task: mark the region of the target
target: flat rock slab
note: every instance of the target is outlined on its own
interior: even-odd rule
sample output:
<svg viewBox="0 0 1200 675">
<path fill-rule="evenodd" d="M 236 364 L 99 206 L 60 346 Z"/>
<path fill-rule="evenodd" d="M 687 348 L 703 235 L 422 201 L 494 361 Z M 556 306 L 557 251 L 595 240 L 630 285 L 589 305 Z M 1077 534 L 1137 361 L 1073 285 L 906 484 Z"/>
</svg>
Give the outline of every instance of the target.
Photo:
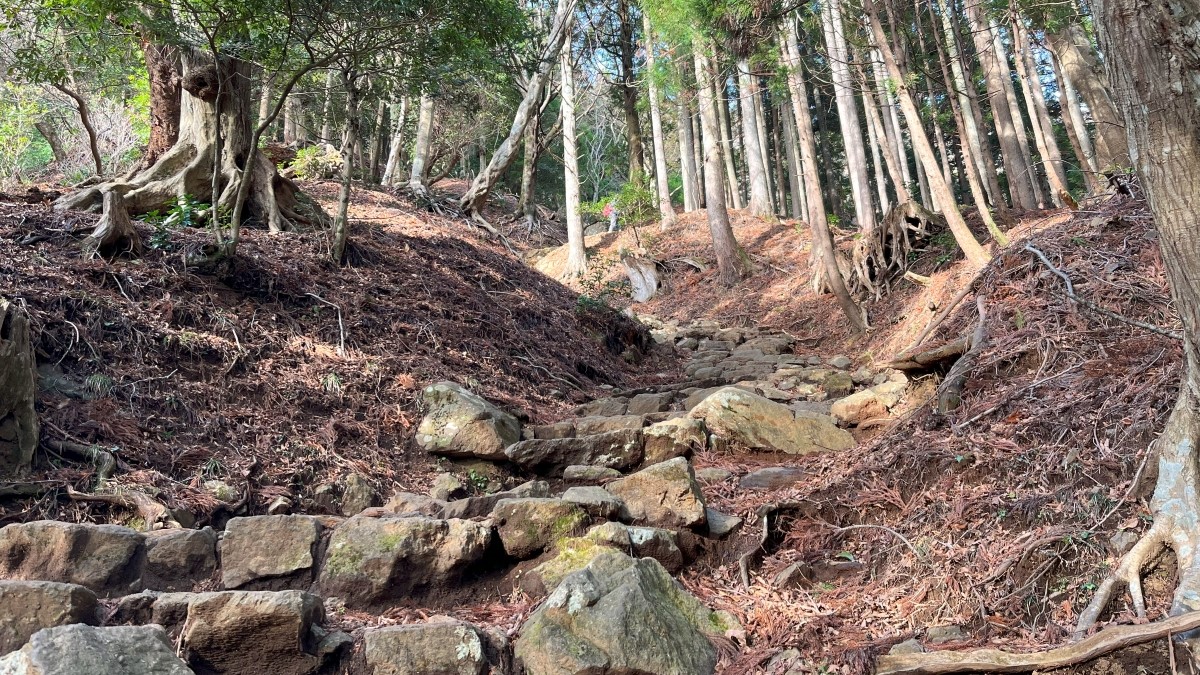
<svg viewBox="0 0 1200 675">
<path fill-rule="evenodd" d="M 251 675 L 264 672 L 265 665 L 273 675 L 306 675 L 317 670 L 329 654 L 321 639 L 325 632 L 317 628 L 325 615 L 320 597 L 299 591 L 233 591 L 228 592 L 196 594 L 188 604 L 183 639 L 186 657 L 191 665 L 202 672 L 214 672 L 232 675 Z"/>
<path fill-rule="evenodd" d="M 0 658 L 0 673 L 23 675 L 194 675 L 193 671 L 177 657 L 165 631 L 159 626 L 119 626 L 100 628 L 79 624 L 44 629 L 35 634 L 22 649 Z"/>
<path fill-rule="evenodd" d="M 39 581 L 0 581 L 0 655 L 19 649 L 38 631 L 56 626 L 81 623 L 93 625 L 97 623 L 97 597 L 92 591 L 79 585 Z"/>
<path fill-rule="evenodd" d="M 309 577 L 305 580 L 311 583 L 311 573 L 314 567 L 314 553 L 320 538 L 321 526 L 317 519 L 309 516 L 286 515 L 282 516 L 257 516 L 230 519 L 221 543 L 222 581 L 227 589 L 236 589 L 251 583 L 300 575 Z"/>
<path fill-rule="evenodd" d="M 781 489 L 798 483 L 808 474 L 799 468 L 780 466 L 760 469 L 751 472 L 741 478 L 739 484 L 743 489 Z"/>
<path fill-rule="evenodd" d="M 455 620 L 382 627 L 366 631 L 363 637 L 365 661 L 372 675 L 482 675 L 492 667 L 501 668 L 503 659 L 489 659 L 490 646 L 486 635 L 473 625 Z"/>
<path fill-rule="evenodd" d="M 208 527 L 198 530 L 173 529 L 153 531 L 147 534 L 145 543 L 147 559 L 143 580 L 143 588 L 164 591 L 190 591 L 198 583 L 212 579 L 218 567 L 217 558 L 217 536 L 215 531 Z"/>
<path fill-rule="evenodd" d="M 690 463 L 684 458 L 676 458 L 649 467 L 631 475 L 608 484 L 607 489 L 624 500 L 631 516 L 634 521 L 664 528 L 690 528 L 703 525 L 706 517 L 704 499 L 696 480 Z"/>
<path fill-rule="evenodd" d="M 641 415 L 668 411 L 672 404 L 674 397 L 673 392 L 664 392 L 662 393 L 644 393 L 636 395 L 629 400 L 627 412 L 632 415 Z"/>
<path fill-rule="evenodd" d="M 526 559 L 539 553 L 555 541 L 574 534 L 589 521 L 588 513 L 579 505 L 564 499 L 544 498 L 502 499 L 491 514 L 505 552 L 515 559 Z"/>
<path fill-rule="evenodd" d="M 114 525 L 87 525 L 54 521 L 37 521 L 29 523 L 8 525 L 0 529 L 0 578 L 19 580 L 42 580 L 78 584 L 90 589 L 103 597 L 117 596 L 140 590 L 142 574 L 146 560 L 144 536 L 130 529 Z"/>
<path fill-rule="evenodd" d="M 508 459 L 522 468 L 546 475 L 560 474 L 566 467 L 572 465 L 587 465 L 602 466 L 618 470 L 624 470 L 637 466 L 643 459 L 642 433 L 640 429 L 628 429 L 589 436 L 561 439 L 538 439 L 522 441 L 509 447 L 505 452 Z"/>
<path fill-rule="evenodd" d="M 617 416 L 607 417 L 603 416 L 583 417 L 574 419 L 575 436 L 586 436 L 617 431 L 642 428 L 645 424 L 645 418 L 639 414 L 628 414 Z"/>
<path fill-rule="evenodd" d="M 622 475 L 619 471 L 605 467 L 582 465 L 573 465 L 568 467 L 564 470 L 563 479 L 569 482 L 599 483 L 618 478 Z"/>
<path fill-rule="evenodd" d="M 562 496 L 563 500 L 577 505 L 593 518 L 604 520 L 615 520 L 629 519 L 630 515 L 623 500 L 603 488 L 595 486 L 578 486 L 567 489 Z"/>
<path fill-rule="evenodd" d="M 856 442 L 850 433 L 831 424 L 820 420 L 797 416 L 786 406 L 742 389 L 726 387 L 708 396 L 689 412 L 691 417 L 703 420 L 709 431 L 751 449 L 772 450 L 792 454 L 808 454 L 814 452 L 847 450 L 856 446 Z"/>
<path fill-rule="evenodd" d="M 440 382 L 426 387 L 421 395 L 429 411 L 419 425 L 416 436 L 417 441 L 427 452 L 453 457 L 471 457 L 489 460 L 503 460 L 505 447 L 520 440 L 520 425 L 516 418 L 474 393 L 452 382 Z"/>
<path fill-rule="evenodd" d="M 651 465 L 679 457 L 690 457 L 694 453 L 705 449 L 707 442 L 707 432 L 703 423 L 696 419 L 680 417 L 653 424 L 642 431 L 643 438 L 644 464 Z"/>
</svg>

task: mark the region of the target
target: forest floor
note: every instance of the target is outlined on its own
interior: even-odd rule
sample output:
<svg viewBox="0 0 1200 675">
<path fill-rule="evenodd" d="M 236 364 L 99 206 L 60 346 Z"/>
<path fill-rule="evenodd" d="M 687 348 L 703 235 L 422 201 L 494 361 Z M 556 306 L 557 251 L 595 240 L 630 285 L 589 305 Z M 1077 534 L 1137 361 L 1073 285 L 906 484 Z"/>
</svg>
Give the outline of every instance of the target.
<svg viewBox="0 0 1200 675">
<path fill-rule="evenodd" d="M 808 236 L 788 222 L 772 223 L 735 213 L 734 228 L 758 272 L 732 290 L 718 287 L 703 213 L 684 214 L 670 234 L 651 226 L 588 238 L 594 273 L 572 289 L 543 276 L 463 222 L 433 215 L 386 191 L 355 191 L 349 264 L 340 270 L 327 263 L 325 236 L 247 233 L 236 263 L 210 277 L 183 268 L 180 253 L 207 240 L 206 232 L 138 227 L 152 247 L 140 259 L 82 260 L 73 232 L 94 218 L 0 196 L 0 286 L 27 305 L 33 320 L 46 388 L 40 401 L 44 437 L 117 449 L 120 481 L 215 523 L 220 506 L 201 486 L 213 478 L 248 487 L 255 514 L 282 495 L 312 513 L 311 490 L 351 471 L 370 476 L 378 492 L 425 492 L 440 466 L 412 443 L 422 386 L 443 379 L 457 380 L 529 421 L 550 423 L 609 387 L 681 380 L 680 363 L 669 348 L 630 349 L 648 338 L 636 324 L 578 298 L 597 295 L 620 309 L 620 250 L 636 250 L 662 262 L 666 289 L 631 311 L 660 321 L 714 318 L 726 326 L 756 326 L 794 335 L 798 354 L 847 355 L 858 365 L 880 367 L 906 349 L 966 283 L 975 288 L 923 344 L 929 346 L 959 338 L 976 328 L 975 293 L 985 298 L 987 341 L 954 413 L 938 416 L 923 399 L 937 373 L 916 379 L 902 417 L 858 434 L 863 445 L 855 451 L 803 457 L 701 453 L 694 465 L 735 470 L 785 462 L 805 469 L 808 479 L 782 491 L 749 492 L 727 483 L 704 486 L 711 507 L 749 519 L 766 503 L 795 502 L 747 589 L 739 578 L 737 556 L 762 533 L 756 524 L 690 567 L 680 580 L 709 605 L 735 613 L 754 640 L 724 653 L 725 673 L 786 672 L 778 652 L 798 648 L 804 661 L 788 673 L 863 672 L 892 645 L 937 627 L 960 627 L 942 647 L 996 646 L 1026 651 L 1064 642 L 1097 583 L 1128 541 L 1149 525 L 1145 499 L 1154 483 L 1146 448 L 1166 419 L 1182 367 L 1179 342 L 1077 306 L 1066 297 L 1061 279 L 1023 247 L 1030 242 L 1074 281 L 1076 293 L 1123 316 L 1173 330 L 1176 325 L 1150 215 L 1141 201 L 1117 197 L 1069 211 L 1033 213 L 1009 227 L 1013 240 L 978 277 L 965 269 L 944 234 L 926 242 L 911 268 L 931 281 L 896 280 L 886 298 L 867 305 L 873 331 L 854 337 L 833 301 L 811 291 Z M 85 491 L 95 477 L 92 467 L 57 459 L 39 467 L 40 496 L 0 503 L 0 524 L 46 518 L 83 521 L 121 518 L 100 505 L 63 499 L 66 486 Z M 861 572 L 807 589 L 779 589 L 767 581 L 792 562 L 861 561 Z M 1174 562 L 1167 558 L 1146 584 L 1152 618 L 1169 606 Z M 532 264 L 554 277 L 564 252 L 534 249 L 513 221 L 507 231 Z M 519 620 L 524 604 L 460 607 L 461 618 L 505 624 Z M 336 195 L 333 183 L 304 186 L 326 203 Z M 1154 650 L 1126 658 L 1164 672 Z M 1110 620 L 1129 623 L 1133 614 L 1121 603 Z M 503 200 L 489 218 L 500 224 L 511 204 Z"/>
</svg>

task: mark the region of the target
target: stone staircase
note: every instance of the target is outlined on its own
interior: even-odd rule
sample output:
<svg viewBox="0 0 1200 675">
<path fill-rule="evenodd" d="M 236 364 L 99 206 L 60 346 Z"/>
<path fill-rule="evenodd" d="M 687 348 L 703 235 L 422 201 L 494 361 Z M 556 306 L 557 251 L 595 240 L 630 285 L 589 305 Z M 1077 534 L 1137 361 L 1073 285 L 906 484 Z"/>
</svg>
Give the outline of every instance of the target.
<svg viewBox="0 0 1200 675">
<path fill-rule="evenodd" d="M 684 381 L 632 390 L 611 389 L 558 423 L 523 427 L 514 416 L 454 383 L 436 383 L 423 390 L 428 412 L 415 437 L 424 450 L 453 462 L 484 462 L 527 481 L 510 489 L 487 492 L 451 473 L 439 477 L 431 494 L 395 493 L 385 505 L 366 508 L 351 517 L 284 514 L 232 518 L 222 531 L 173 529 L 143 533 L 122 527 L 41 521 L 0 528 L 0 655 L 0 673 L 193 673 L 560 674 L 621 672 L 712 673 L 719 658 L 712 639 L 746 641 L 735 617 L 706 608 L 670 576 L 694 561 L 706 542 L 730 537 L 744 520 L 708 507 L 701 485 L 735 478 L 723 469 L 694 470 L 690 458 L 699 453 L 770 452 L 791 455 L 850 450 L 857 442 L 845 426 L 876 421 L 900 401 L 906 383 L 902 375 L 855 368 L 850 358 L 800 355 L 789 335 L 699 322 L 683 327 L 651 321 L 654 338 L 687 358 Z M 514 632 L 435 615 L 475 599 L 515 590 L 541 601 Z M 339 613 L 384 614 L 399 606 L 425 606 L 433 616 L 421 622 L 340 630 Z M 777 489 L 803 479 L 787 462 L 738 476 L 740 489 Z"/>
</svg>

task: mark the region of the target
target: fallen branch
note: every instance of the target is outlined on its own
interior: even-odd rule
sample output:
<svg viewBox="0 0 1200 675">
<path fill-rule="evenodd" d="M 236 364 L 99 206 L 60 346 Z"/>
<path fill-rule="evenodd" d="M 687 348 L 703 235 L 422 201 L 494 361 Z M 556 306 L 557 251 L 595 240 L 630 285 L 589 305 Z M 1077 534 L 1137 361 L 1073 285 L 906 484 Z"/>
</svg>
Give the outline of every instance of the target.
<svg viewBox="0 0 1200 675">
<path fill-rule="evenodd" d="M 973 367 L 986 341 L 986 308 L 984 296 L 978 296 L 976 300 L 978 315 L 978 320 L 976 328 L 970 340 L 969 348 L 964 355 L 957 360 L 950 370 L 942 384 L 938 387 L 937 396 L 937 409 L 939 413 L 944 414 L 956 409 L 961 403 L 961 390 L 965 384 L 967 375 Z"/>
<path fill-rule="evenodd" d="M 909 352 L 915 349 L 931 334 L 933 330 L 945 320 L 956 306 L 970 293 L 975 281 L 973 281 L 965 286 L 942 310 L 926 327 L 913 343 L 904 352 Z"/>
<path fill-rule="evenodd" d="M 1013 673 L 1056 669 L 1090 661 L 1110 652 L 1188 631 L 1200 627 L 1200 612 L 1190 612 L 1162 621 L 1148 624 L 1111 626 L 1082 641 L 1046 651 L 1026 654 L 1012 653 L 994 649 L 983 649 L 959 652 L 943 651 L 929 653 L 881 656 L 876 663 L 876 675 L 936 675 L 967 672 L 994 673 Z"/>
<path fill-rule="evenodd" d="M 1181 333 L 1123 316 L 1088 300 L 1080 297 L 1076 294 L 1071 279 L 1061 270 L 1053 265 L 1044 253 L 1031 244 L 1026 244 L 1025 249 L 1036 256 L 1050 271 L 1063 280 L 1068 298 L 1077 304 L 1085 307 L 1100 314 L 1121 322 L 1161 335 L 1182 341 L 1183 337 Z"/>
<path fill-rule="evenodd" d="M 132 490 L 111 494 L 89 494 L 78 492 L 68 485 L 66 487 L 68 497 L 73 501 L 102 503 L 135 509 L 144 522 L 145 531 L 163 528 L 177 529 L 182 526 L 172 517 L 167 507 L 140 491 Z"/>
</svg>

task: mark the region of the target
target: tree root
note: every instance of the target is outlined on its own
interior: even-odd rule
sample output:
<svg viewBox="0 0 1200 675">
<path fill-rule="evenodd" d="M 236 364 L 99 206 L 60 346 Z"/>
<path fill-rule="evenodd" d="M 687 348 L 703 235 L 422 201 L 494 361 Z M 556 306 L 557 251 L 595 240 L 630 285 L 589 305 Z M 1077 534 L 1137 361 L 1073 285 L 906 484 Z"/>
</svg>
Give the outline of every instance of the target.
<svg viewBox="0 0 1200 675">
<path fill-rule="evenodd" d="M 102 194 L 102 216 L 91 233 L 82 241 L 82 248 L 85 259 L 101 255 L 112 255 L 124 252 L 140 253 L 142 248 L 140 237 L 134 228 L 124 203 L 124 199 L 120 192 L 110 190 Z"/>
<path fill-rule="evenodd" d="M 80 493 L 67 485 L 67 496 L 73 501 L 88 502 L 96 502 L 119 506 L 136 510 L 145 524 L 146 531 L 158 529 L 179 529 L 181 525 L 171 515 L 166 506 L 142 492 L 134 490 L 124 491 L 112 494 L 92 494 Z"/>
<path fill-rule="evenodd" d="M 969 341 L 969 346 L 965 354 L 958 359 L 952 367 L 937 391 L 937 409 L 939 413 L 945 414 L 957 408 L 961 403 L 961 392 L 966 380 L 967 375 L 977 361 L 987 337 L 986 324 L 986 306 L 984 296 L 977 296 L 976 301 L 978 313 L 978 321 L 974 332 Z"/>
<path fill-rule="evenodd" d="M 934 675 L 971 672 L 1014 673 L 1049 670 L 1087 662 L 1113 651 L 1200 628 L 1200 612 L 1190 612 L 1159 622 L 1146 624 L 1111 626 L 1080 642 L 1038 653 L 1019 654 L 993 649 L 984 649 L 961 652 L 942 651 L 929 653 L 881 656 L 876 663 L 876 675 Z"/>
</svg>

